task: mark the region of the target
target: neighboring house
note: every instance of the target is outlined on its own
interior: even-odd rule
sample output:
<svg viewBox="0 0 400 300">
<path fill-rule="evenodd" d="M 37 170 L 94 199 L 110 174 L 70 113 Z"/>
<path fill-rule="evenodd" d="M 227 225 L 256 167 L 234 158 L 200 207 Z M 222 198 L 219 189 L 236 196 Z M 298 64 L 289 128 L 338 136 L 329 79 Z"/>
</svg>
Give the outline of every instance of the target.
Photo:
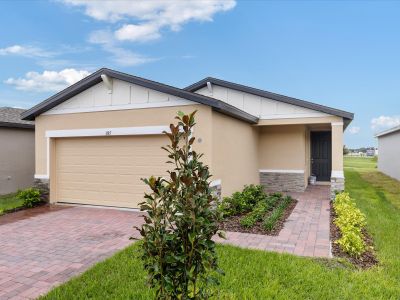
<svg viewBox="0 0 400 300">
<path fill-rule="evenodd" d="M 374 148 L 369 148 L 371 149 L 367 149 L 366 152 L 366 156 L 370 157 L 377 156 L 378 154 L 378 149 Z"/>
<path fill-rule="evenodd" d="M 50 183 L 50 201 L 125 207 L 138 207 L 146 187 L 140 179 L 151 175 L 160 176 L 166 174 L 166 152 L 160 148 L 169 142 L 162 132 L 168 129 L 178 110 L 188 113 L 197 110 L 194 134 L 197 139 L 194 145 L 197 151 L 204 153 L 204 162 L 210 166 L 214 186 L 225 196 L 242 189 L 245 184 L 263 184 L 270 190 L 302 191 L 306 188 L 309 176 L 314 173 L 319 181 L 331 181 L 332 190 L 344 189 L 343 164 L 343 131 L 353 118 L 352 113 L 212 78 L 207 78 L 184 89 L 177 88 L 112 70 L 103 68 L 32 108 L 23 114 L 24 120 L 36 120 L 36 182 L 43 184 Z"/>
<path fill-rule="evenodd" d="M 20 114 L 26 110 L 7 107 L 1 107 L 0 112 L 0 194 L 6 194 L 16 192 L 17 190 L 32 186 L 35 166 L 35 143 L 34 122 L 21 120 Z"/>
<path fill-rule="evenodd" d="M 376 135 L 378 142 L 379 155 L 378 160 L 378 169 L 382 172 L 396 179 L 400 180 L 400 160 L 399 156 L 400 152 L 400 126 L 398 126 L 380 133 Z"/>
</svg>

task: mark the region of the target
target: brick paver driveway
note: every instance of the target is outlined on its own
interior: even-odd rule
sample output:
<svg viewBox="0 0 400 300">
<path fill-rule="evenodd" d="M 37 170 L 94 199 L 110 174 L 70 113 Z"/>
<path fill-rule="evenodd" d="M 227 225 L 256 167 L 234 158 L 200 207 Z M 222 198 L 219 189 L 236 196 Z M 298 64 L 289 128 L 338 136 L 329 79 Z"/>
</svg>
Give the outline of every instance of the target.
<svg viewBox="0 0 400 300">
<path fill-rule="evenodd" d="M 52 209 L 46 208 L 41 208 L 0 217 L 0 299 L 31 299 L 45 293 L 53 287 L 67 280 L 72 276 L 82 272 L 95 263 L 111 255 L 118 250 L 124 248 L 131 242 L 128 238 L 138 233 L 131 227 L 141 225 L 140 214 L 136 212 L 85 207 L 53 207 Z"/>
<path fill-rule="evenodd" d="M 129 245 L 131 236 L 139 237 L 138 232 L 131 227 L 141 225 L 142 221 L 141 214 L 136 212 L 99 208 L 54 206 L 50 208 L 42 208 L 25 211 L 0 217 L 0 300 L 7 299 L 31 299 L 45 293 L 55 286 L 82 272 L 95 263 L 111 255 L 118 250 Z M 294 197 L 299 201 L 283 228 L 278 236 L 270 236 L 232 232 L 227 232 L 227 240 L 216 239 L 220 242 L 233 244 L 237 246 L 289 253 L 306 256 L 330 257 L 329 224 L 329 187 L 325 186 L 308 187 L 305 193 L 293 193 Z"/>
</svg>

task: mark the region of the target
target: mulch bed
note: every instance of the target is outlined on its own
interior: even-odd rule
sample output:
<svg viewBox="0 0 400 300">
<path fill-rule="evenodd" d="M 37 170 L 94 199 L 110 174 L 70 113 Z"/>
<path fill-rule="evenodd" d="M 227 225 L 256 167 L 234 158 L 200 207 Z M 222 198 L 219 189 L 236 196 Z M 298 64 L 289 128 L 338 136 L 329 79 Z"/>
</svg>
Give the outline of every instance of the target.
<svg viewBox="0 0 400 300">
<path fill-rule="evenodd" d="M 286 220 L 290 215 L 295 207 L 298 201 L 294 199 L 288 206 L 284 212 L 281 217 L 276 223 L 274 228 L 269 231 L 264 229 L 262 221 L 257 222 L 254 226 L 250 228 L 244 227 L 240 224 L 240 219 L 245 215 L 232 216 L 220 222 L 220 229 L 224 231 L 237 232 L 257 234 L 268 235 L 273 236 L 277 236 L 283 227 Z"/>
<path fill-rule="evenodd" d="M 331 202 L 330 213 L 330 236 L 332 248 L 332 252 L 333 256 L 347 259 L 349 261 L 355 266 L 362 269 L 366 269 L 374 266 L 379 263 L 374 252 L 373 247 L 374 246 L 372 237 L 368 233 L 364 228 L 363 231 L 364 241 L 366 245 L 366 250 L 360 257 L 356 258 L 357 257 L 352 257 L 346 253 L 342 251 L 338 244 L 337 245 L 334 241 L 338 240 L 341 236 L 339 228 L 335 225 L 333 221 L 336 215 Z"/>
</svg>

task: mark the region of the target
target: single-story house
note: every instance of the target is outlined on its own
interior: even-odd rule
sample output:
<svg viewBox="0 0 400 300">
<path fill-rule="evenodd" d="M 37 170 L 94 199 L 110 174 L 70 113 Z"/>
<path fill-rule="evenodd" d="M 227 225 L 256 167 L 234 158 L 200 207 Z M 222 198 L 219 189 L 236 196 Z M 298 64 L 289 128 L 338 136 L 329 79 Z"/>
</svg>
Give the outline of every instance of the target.
<svg viewBox="0 0 400 300">
<path fill-rule="evenodd" d="M 270 190 L 303 191 L 307 187 L 309 175 L 314 174 L 319 182 L 330 182 L 333 190 L 342 190 L 344 186 L 343 165 L 343 131 L 353 118 L 352 113 L 213 78 L 206 78 L 184 89 L 178 88 L 108 69 L 103 68 L 28 110 L 22 115 L 25 120 L 36 120 L 36 183 L 50 185 L 50 202 L 62 202 L 136 208 L 142 200 L 146 187 L 139 179 L 153 175 L 164 175 L 168 167 L 166 153 L 160 148 L 169 141 L 162 133 L 172 122 L 178 111 L 189 113 L 197 109 L 197 124 L 194 131 L 196 151 L 204 153 L 203 161 L 210 166 L 214 186 L 224 197 L 242 189 L 245 184 L 263 184 Z"/>
<path fill-rule="evenodd" d="M 7 107 L 1 107 L 0 110 L 0 195 L 16 192 L 17 190 L 32 186 L 35 167 L 35 143 L 34 122 L 30 121 L 21 120 L 20 114 L 25 111 L 22 109 Z"/>
<path fill-rule="evenodd" d="M 398 126 L 382 132 L 376 135 L 378 142 L 379 155 L 378 158 L 378 169 L 382 172 L 400 181 L 400 161 L 399 157 L 400 151 L 400 126 Z"/>
</svg>

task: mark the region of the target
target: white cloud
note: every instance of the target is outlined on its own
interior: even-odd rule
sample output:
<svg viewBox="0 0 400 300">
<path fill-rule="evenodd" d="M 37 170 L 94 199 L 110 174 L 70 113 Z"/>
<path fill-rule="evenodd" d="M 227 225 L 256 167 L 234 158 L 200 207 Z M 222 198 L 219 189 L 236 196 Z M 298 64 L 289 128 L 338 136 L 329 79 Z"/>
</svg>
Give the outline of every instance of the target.
<svg viewBox="0 0 400 300">
<path fill-rule="evenodd" d="M 123 26 L 115 32 L 115 36 L 118 40 L 125 41 L 123 40 L 132 41 L 142 41 L 142 42 L 146 41 L 155 40 L 161 37 L 158 25 L 153 23 L 146 23 L 137 25 L 133 24 L 128 24 Z"/>
<path fill-rule="evenodd" d="M 136 53 L 132 51 L 128 50 L 118 47 L 108 45 L 104 45 L 104 50 L 110 52 L 112 55 L 112 60 L 119 65 L 124 66 L 134 66 L 150 62 L 157 60 L 157 59 L 149 57 Z"/>
<path fill-rule="evenodd" d="M 386 116 L 382 115 L 380 116 L 372 119 L 371 122 L 371 127 L 374 131 L 378 131 L 387 129 L 400 125 L 400 116 Z"/>
<path fill-rule="evenodd" d="M 24 78 L 9 78 L 3 82 L 7 84 L 12 85 L 17 89 L 26 91 L 49 92 L 56 92 L 62 90 L 68 86 L 73 84 L 82 79 L 90 74 L 88 71 L 84 70 L 69 69 L 65 69 L 58 72 L 56 71 L 45 71 L 42 73 L 34 72 L 30 72 L 26 73 Z"/>
<path fill-rule="evenodd" d="M 185 23 L 193 21 L 212 21 L 213 17 L 216 13 L 230 10 L 234 8 L 236 4 L 236 0 L 206 0 L 202 1 L 196 0 L 178 1 L 180 0 L 162 1 L 150 1 L 146 0 L 128 1 L 120 1 L 70 0 L 61 0 L 65 3 L 74 6 L 83 7 L 86 15 L 94 19 L 111 23 L 124 22 L 114 33 L 114 39 L 121 41 L 142 42 L 157 39 L 161 37 L 161 29 L 166 28 L 177 32 Z"/>
<path fill-rule="evenodd" d="M 103 50 L 110 53 L 112 57 L 111 58 L 116 64 L 123 66 L 133 66 L 142 64 L 157 60 L 157 59 L 146 56 L 123 48 L 116 45 L 118 44 L 113 40 L 113 35 L 110 31 L 104 30 L 97 30 L 99 31 L 94 31 L 91 35 L 89 39 L 90 43 L 99 44 L 102 46 Z"/>
<path fill-rule="evenodd" d="M 51 57 L 55 55 L 55 53 L 47 51 L 41 48 L 27 45 L 28 46 L 18 45 L 13 45 L 8 47 L 2 48 L 0 48 L 0 55 L 4 56 L 9 55 L 17 55 L 27 57 Z"/>
<path fill-rule="evenodd" d="M 359 133 L 361 128 L 359 127 L 354 126 L 350 128 L 349 131 L 350 134 L 357 134 Z"/>
</svg>

